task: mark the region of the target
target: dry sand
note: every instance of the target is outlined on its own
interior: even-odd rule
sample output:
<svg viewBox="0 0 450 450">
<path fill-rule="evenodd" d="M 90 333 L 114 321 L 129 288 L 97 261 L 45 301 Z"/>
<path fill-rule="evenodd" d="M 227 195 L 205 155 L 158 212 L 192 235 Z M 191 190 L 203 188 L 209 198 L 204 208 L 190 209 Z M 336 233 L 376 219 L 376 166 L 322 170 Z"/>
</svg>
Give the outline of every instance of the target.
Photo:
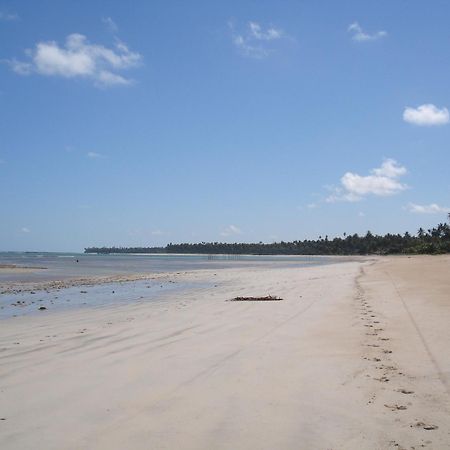
<svg viewBox="0 0 450 450">
<path fill-rule="evenodd" d="M 348 262 L 334 265 L 296 269 L 267 269 L 199 271 L 184 275 L 186 279 L 215 281 L 215 285 L 157 302 L 55 313 L 47 311 L 35 316 L 11 318 L 0 322 L 0 449 L 333 449 L 450 449 L 450 256 L 432 257 L 389 257 L 367 262 Z M 228 302 L 231 297 L 277 295 L 285 300 L 276 302 Z"/>
</svg>

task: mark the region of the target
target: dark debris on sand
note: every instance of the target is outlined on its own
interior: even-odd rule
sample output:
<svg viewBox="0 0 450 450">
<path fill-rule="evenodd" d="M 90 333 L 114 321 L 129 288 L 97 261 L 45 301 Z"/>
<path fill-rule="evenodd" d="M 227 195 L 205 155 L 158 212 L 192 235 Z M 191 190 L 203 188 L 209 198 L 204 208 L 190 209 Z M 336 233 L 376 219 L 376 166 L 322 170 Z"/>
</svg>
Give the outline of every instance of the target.
<svg viewBox="0 0 450 450">
<path fill-rule="evenodd" d="M 232 299 L 229 301 L 280 301 L 284 299 L 274 296 L 268 295 L 270 296 L 254 297 L 253 296 L 247 297 L 239 297 L 239 296 Z"/>
</svg>

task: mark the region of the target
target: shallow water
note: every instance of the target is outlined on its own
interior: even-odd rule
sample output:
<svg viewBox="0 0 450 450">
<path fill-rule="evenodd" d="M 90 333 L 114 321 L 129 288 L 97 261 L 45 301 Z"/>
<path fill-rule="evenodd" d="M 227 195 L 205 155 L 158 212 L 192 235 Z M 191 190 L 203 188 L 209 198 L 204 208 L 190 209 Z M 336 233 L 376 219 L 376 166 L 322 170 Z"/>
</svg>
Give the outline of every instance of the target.
<svg viewBox="0 0 450 450">
<path fill-rule="evenodd" d="M 59 289 L 44 289 L 32 291 L 23 291 L 15 293 L 0 294 L 0 319 L 33 314 L 45 314 L 49 312 L 58 312 L 82 308 L 94 308 L 115 305 L 144 302 L 158 302 L 167 294 L 176 294 L 190 289 L 210 286 L 204 283 L 200 283 L 145 279 L 125 282 L 111 282 L 100 284 L 80 285 L 67 287 Z M 46 308 L 41 310 L 38 308 Z"/>
<path fill-rule="evenodd" d="M 305 256 L 268 256 L 246 255 L 167 255 L 163 254 L 145 255 L 125 255 L 121 254 L 107 255 L 67 253 L 40 253 L 0 252 L 0 264 L 14 264 L 20 267 L 33 267 L 37 270 L 18 272 L 7 270 L 0 270 L 0 282 L 34 282 L 58 280 L 63 280 L 75 278 L 150 273 L 155 273 L 227 268 L 264 266 L 285 267 L 300 267 L 306 265 L 337 262 L 337 258 L 329 257 Z"/>
<path fill-rule="evenodd" d="M 43 314 L 79 308 L 93 308 L 119 304 L 142 302 L 153 302 L 168 298 L 167 293 L 173 294 L 202 286 L 206 287 L 213 284 L 176 281 L 163 277 L 152 279 L 151 274 L 188 272 L 203 269 L 270 267 L 281 268 L 328 264 L 340 261 L 331 257 L 224 255 L 109 255 L 54 253 L 23 253 L 9 252 L 0 254 L 0 265 L 14 265 L 25 270 L 0 269 L 0 284 L 4 289 L 0 291 L 0 319 L 33 314 Z M 117 276 L 145 275 L 147 278 L 128 281 L 113 279 Z M 49 285 L 54 281 L 67 281 L 64 287 Z M 113 277 L 106 282 L 94 279 L 97 277 Z M 81 283 L 78 279 L 87 279 Z"/>
</svg>

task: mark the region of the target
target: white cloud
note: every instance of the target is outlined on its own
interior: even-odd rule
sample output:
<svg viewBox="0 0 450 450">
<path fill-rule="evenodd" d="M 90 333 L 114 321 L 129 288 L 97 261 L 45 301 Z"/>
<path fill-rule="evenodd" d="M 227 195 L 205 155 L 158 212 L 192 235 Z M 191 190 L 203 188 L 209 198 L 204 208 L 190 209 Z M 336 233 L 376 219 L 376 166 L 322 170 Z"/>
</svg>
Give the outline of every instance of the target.
<svg viewBox="0 0 450 450">
<path fill-rule="evenodd" d="M 118 32 L 118 27 L 117 25 L 111 17 L 105 17 L 101 19 L 103 20 L 102 21 L 106 26 L 110 32 L 114 33 Z"/>
<path fill-rule="evenodd" d="M 88 158 L 95 159 L 100 159 L 105 157 L 105 156 L 99 153 L 95 152 L 89 152 L 86 154 Z"/>
<path fill-rule="evenodd" d="M 26 227 L 22 227 L 20 231 L 24 233 L 30 233 L 31 231 L 30 229 Z"/>
<path fill-rule="evenodd" d="M 412 213 L 423 214 L 430 214 L 449 213 L 450 211 L 450 207 L 445 207 L 437 205 L 439 204 L 432 203 L 428 205 L 421 205 L 413 203 L 409 203 L 406 207 L 407 210 Z"/>
<path fill-rule="evenodd" d="M 259 40 L 265 40 L 267 41 L 279 39 L 283 36 L 283 32 L 281 29 L 277 29 L 272 27 L 268 28 L 265 32 L 258 23 L 254 22 L 249 22 L 248 25 L 250 34 L 254 39 Z"/>
<path fill-rule="evenodd" d="M 372 169 L 372 173 L 380 177 L 396 178 L 404 175 L 408 172 L 405 167 L 399 165 L 395 160 L 391 159 L 386 159 L 382 164 L 380 168 Z"/>
<path fill-rule="evenodd" d="M 35 48 L 26 52 L 29 61 L 20 61 L 13 59 L 9 61 L 12 70 L 21 75 L 36 73 L 46 76 L 57 76 L 67 78 L 85 78 L 93 81 L 96 85 L 105 87 L 115 85 L 124 85 L 129 84 L 133 81 L 124 77 L 116 72 L 138 66 L 142 58 L 139 53 L 130 51 L 124 43 L 117 41 L 114 49 L 95 44 L 91 44 L 84 35 L 75 33 L 67 36 L 65 46 L 60 46 L 56 41 L 38 42 Z"/>
<path fill-rule="evenodd" d="M 387 32 L 382 30 L 374 33 L 370 34 L 364 31 L 357 21 L 348 26 L 348 32 L 353 33 L 352 39 L 359 42 L 370 41 L 378 40 L 387 36 Z"/>
<path fill-rule="evenodd" d="M 10 66 L 12 70 L 18 74 L 23 75 L 29 75 L 32 71 L 32 66 L 30 63 L 26 62 L 19 61 L 14 58 L 6 61 Z"/>
<path fill-rule="evenodd" d="M 271 27 L 264 29 L 259 23 L 250 21 L 247 25 L 243 32 L 237 32 L 232 22 L 228 23 L 232 33 L 232 41 L 235 46 L 242 55 L 245 56 L 257 59 L 261 59 L 268 56 L 273 50 L 267 47 L 267 42 L 278 40 L 286 36 L 282 29 Z"/>
<path fill-rule="evenodd" d="M 308 205 L 307 203 L 307 208 L 310 209 L 314 209 L 318 208 L 318 207 L 317 203 L 309 203 Z"/>
<path fill-rule="evenodd" d="M 11 21 L 18 20 L 19 18 L 19 16 L 15 13 L 9 13 L 2 11 L 0 11 L 0 21 Z"/>
<path fill-rule="evenodd" d="M 159 229 L 155 229 L 157 230 L 152 230 L 151 233 L 152 236 L 161 236 L 165 234 L 166 234 L 166 233 Z"/>
<path fill-rule="evenodd" d="M 405 167 L 401 166 L 393 159 L 386 159 L 380 167 L 371 170 L 370 175 L 363 176 L 350 172 L 345 173 L 341 179 L 341 186 L 334 189 L 332 194 L 325 201 L 330 202 L 345 201 L 354 202 L 359 201 L 368 195 L 383 196 L 388 196 L 396 194 L 408 188 L 406 185 L 398 181 L 399 177 L 404 175 L 407 171 Z"/>
<path fill-rule="evenodd" d="M 431 126 L 442 125 L 446 124 L 450 122 L 450 115 L 448 109 L 444 107 L 440 109 L 433 104 L 424 104 L 416 108 L 406 107 L 403 113 L 403 120 L 409 123 L 420 126 Z"/>
<path fill-rule="evenodd" d="M 220 234 L 222 236 L 226 236 L 237 235 L 242 234 L 242 232 L 237 226 L 233 225 L 230 225 L 224 229 Z"/>
</svg>

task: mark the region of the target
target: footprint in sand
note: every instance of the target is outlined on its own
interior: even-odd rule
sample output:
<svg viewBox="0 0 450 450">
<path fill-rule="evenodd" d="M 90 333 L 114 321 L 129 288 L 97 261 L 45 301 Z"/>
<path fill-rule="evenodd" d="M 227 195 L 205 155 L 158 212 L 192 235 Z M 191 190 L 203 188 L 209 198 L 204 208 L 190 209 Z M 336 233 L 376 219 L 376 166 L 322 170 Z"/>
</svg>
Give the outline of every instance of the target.
<svg viewBox="0 0 450 450">
<path fill-rule="evenodd" d="M 414 391 L 406 389 L 400 388 L 402 389 L 398 389 L 397 392 L 404 394 L 413 394 L 414 392 Z"/>
<path fill-rule="evenodd" d="M 392 371 L 398 370 L 396 369 L 398 368 L 392 365 L 381 365 L 383 366 L 380 366 L 383 370 Z"/>
<path fill-rule="evenodd" d="M 383 376 L 380 378 L 373 378 L 377 381 L 382 382 L 389 382 L 389 378 L 385 377 L 387 376 Z"/>
<path fill-rule="evenodd" d="M 407 450 L 407 449 L 395 441 L 390 441 L 390 444 L 398 450 Z M 412 448 L 414 448 L 413 446 Z"/>
<path fill-rule="evenodd" d="M 419 421 L 414 424 L 410 425 L 410 427 L 419 428 L 421 428 L 425 430 L 435 430 L 439 428 L 437 425 L 429 424 L 427 424 L 421 421 Z"/>
<path fill-rule="evenodd" d="M 392 405 L 384 404 L 384 406 L 392 411 L 405 410 L 407 410 L 407 407 L 404 405 L 397 405 L 399 404 Z"/>
<path fill-rule="evenodd" d="M 392 352 L 392 350 L 383 349 L 383 351 L 382 349 L 383 353 L 387 354 L 391 354 Z"/>
</svg>

